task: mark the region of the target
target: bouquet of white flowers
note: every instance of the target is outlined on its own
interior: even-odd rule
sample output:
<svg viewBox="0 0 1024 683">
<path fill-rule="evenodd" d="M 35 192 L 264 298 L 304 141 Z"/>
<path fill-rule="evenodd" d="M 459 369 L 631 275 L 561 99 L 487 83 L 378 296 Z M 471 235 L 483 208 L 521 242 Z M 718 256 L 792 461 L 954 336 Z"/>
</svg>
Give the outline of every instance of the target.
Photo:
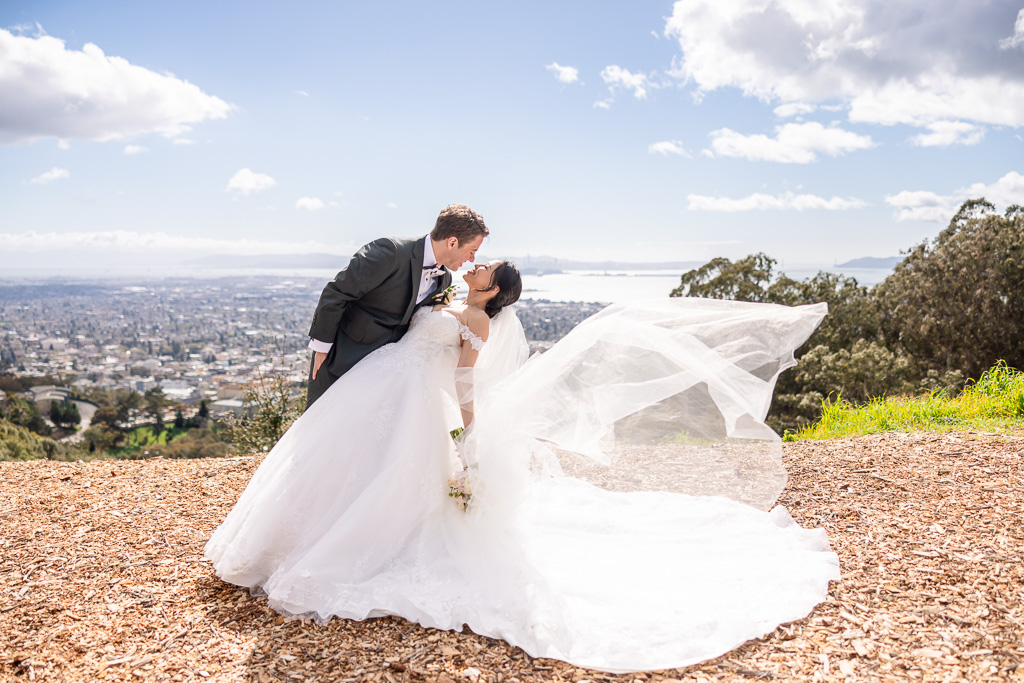
<svg viewBox="0 0 1024 683">
<path fill-rule="evenodd" d="M 449 497 L 453 498 L 460 509 L 465 510 L 470 500 L 472 493 L 466 470 L 461 470 L 449 477 Z"/>
<path fill-rule="evenodd" d="M 449 497 L 453 498 L 460 509 L 465 510 L 471 497 L 472 493 L 467 470 L 463 469 L 451 476 L 448 481 L 449 487 Z M 457 445 L 460 443 L 459 437 L 463 435 L 465 429 L 461 428 L 451 430 L 450 435 Z"/>
</svg>

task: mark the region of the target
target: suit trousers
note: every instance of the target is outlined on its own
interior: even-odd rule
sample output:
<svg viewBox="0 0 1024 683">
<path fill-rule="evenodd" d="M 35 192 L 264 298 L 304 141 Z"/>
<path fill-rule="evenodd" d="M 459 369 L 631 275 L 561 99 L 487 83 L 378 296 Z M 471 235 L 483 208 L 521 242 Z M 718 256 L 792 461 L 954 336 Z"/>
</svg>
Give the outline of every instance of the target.
<svg viewBox="0 0 1024 683">
<path fill-rule="evenodd" d="M 310 366 L 308 377 L 306 410 L 340 377 L 330 372 L 329 365 L 326 361 L 322 364 L 318 372 L 315 381 L 312 376 L 313 363 L 315 362 L 315 353 L 310 362 Z"/>
</svg>

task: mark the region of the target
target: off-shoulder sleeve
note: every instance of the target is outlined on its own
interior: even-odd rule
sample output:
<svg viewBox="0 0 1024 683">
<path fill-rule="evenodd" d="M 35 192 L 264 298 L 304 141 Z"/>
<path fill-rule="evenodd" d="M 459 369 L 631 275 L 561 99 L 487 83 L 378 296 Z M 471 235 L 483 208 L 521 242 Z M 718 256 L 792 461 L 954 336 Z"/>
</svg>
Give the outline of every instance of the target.
<svg viewBox="0 0 1024 683">
<path fill-rule="evenodd" d="M 483 340 L 475 334 L 464 324 L 460 321 L 457 320 L 459 327 L 460 335 L 462 339 L 469 341 L 472 348 L 477 351 L 482 350 L 485 344 L 484 340 Z"/>
</svg>

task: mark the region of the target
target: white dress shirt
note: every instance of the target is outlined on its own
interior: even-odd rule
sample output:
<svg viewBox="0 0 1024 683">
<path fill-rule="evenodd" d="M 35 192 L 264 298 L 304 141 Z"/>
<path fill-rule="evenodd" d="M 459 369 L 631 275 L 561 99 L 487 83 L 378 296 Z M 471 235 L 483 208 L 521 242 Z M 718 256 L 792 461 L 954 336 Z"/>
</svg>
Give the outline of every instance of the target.
<svg viewBox="0 0 1024 683">
<path fill-rule="evenodd" d="M 433 293 L 437 286 L 437 279 L 430 274 L 429 268 L 434 268 L 437 264 L 429 234 L 424 239 L 425 244 L 424 251 L 423 268 L 417 300 L 417 304 L 420 303 Z M 328 353 L 333 346 L 333 342 L 324 342 L 311 338 L 307 347 L 315 352 Z"/>
<path fill-rule="evenodd" d="M 420 303 L 433 293 L 437 287 L 438 283 L 436 276 L 431 275 L 429 269 L 438 266 L 429 234 L 425 238 L 424 261 L 419 290 L 417 297 L 417 304 Z"/>
</svg>

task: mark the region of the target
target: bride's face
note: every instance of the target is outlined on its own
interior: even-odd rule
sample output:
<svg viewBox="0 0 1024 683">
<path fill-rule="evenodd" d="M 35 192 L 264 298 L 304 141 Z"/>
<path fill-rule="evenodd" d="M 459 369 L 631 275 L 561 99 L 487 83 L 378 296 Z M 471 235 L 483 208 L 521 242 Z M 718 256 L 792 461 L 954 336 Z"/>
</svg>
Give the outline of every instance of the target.
<svg viewBox="0 0 1024 683">
<path fill-rule="evenodd" d="M 491 284 L 495 268 L 502 263 L 501 260 L 493 260 L 487 263 L 474 265 L 464 276 L 464 280 L 471 289 L 483 290 L 488 288 Z"/>
</svg>

